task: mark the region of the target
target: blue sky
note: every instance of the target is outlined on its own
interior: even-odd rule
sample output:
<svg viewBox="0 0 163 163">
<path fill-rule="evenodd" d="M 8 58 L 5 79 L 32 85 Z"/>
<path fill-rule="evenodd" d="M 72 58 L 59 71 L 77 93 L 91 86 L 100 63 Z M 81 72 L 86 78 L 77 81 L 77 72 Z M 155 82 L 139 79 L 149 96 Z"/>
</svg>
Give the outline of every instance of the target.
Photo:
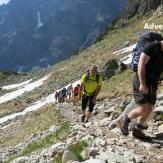
<svg viewBox="0 0 163 163">
<path fill-rule="evenodd" d="M 6 3 L 10 1 L 11 0 L 0 0 L 0 5 L 4 3 L 6 4 Z"/>
</svg>

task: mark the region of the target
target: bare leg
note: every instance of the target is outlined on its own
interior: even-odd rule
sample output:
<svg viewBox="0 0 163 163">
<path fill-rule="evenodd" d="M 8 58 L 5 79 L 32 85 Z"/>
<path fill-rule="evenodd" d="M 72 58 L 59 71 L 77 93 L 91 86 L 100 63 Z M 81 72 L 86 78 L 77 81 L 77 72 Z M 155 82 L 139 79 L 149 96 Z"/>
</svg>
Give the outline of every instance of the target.
<svg viewBox="0 0 163 163">
<path fill-rule="evenodd" d="M 89 120 L 92 114 L 93 113 L 88 111 L 86 116 L 86 120 Z"/>
<path fill-rule="evenodd" d="M 147 104 L 145 110 L 144 109 L 145 113 L 145 114 L 142 115 L 139 120 L 139 124 L 144 125 L 144 123 L 145 123 L 152 112 L 154 106 L 150 104 Z"/>
<path fill-rule="evenodd" d="M 128 119 L 134 119 L 140 117 L 140 118 L 139 122 L 142 126 L 148 118 L 152 111 L 153 107 L 153 105 L 147 103 L 145 104 L 144 104 L 140 106 L 139 106 L 129 113 L 128 117 L 130 118 Z"/>
</svg>

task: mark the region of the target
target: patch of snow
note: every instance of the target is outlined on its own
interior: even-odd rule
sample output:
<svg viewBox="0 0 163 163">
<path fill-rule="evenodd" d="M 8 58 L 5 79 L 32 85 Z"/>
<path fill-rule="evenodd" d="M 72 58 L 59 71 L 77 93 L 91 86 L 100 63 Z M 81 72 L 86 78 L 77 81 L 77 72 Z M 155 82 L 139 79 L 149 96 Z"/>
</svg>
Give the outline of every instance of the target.
<svg viewBox="0 0 163 163">
<path fill-rule="evenodd" d="M 10 0 L 0 0 L 0 5 L 9 3 Z"/>
<path fill-rule="evenodd" d="M 47 62 L 48 60 L 49 59 L 45 57 L 43 58 L 42 58 L 38 61 L 41 62 Z"/>
<path fill-rule="evenodd" d="M 14 119 L 18 116 L 22 116 L 29 112 L 35 111 L 46 105 L 50 103 L 55 103 L 55 97 L 54 99 L 55 93 L 54 91 L 54 93 L 45 98 L 43 98 L 43 99 L 36 102 L 31 106 L 26 108 L 25 109 L 24 111 L 16 113 L 6 116 L 2 118 L 0 118 L 0 124 L 2 124 L 7 121 L 10 120 Z M 79 79 L 78 81 L 76 81 L 73 83 L 72 84 L 73 88 L 74 87 L 81 82 L 80 81 Z M 69 84 L 64 87 L 66 88 L 70 85 Z M 58 89 L 57 91 L 59 91 Z"/>
<path fill-rule="evenodd" d="M 132 53 L 120 59 L 121 62 L 127 65 L 129 65 L 131 63 L 132 59 Z"/>
<path fill-rule="evenodd" d="M 136 46 L 136 44 L 133 45 L 129 47 L 124 48 L 114 52 L 113 54 L 119 55 L 122 54 L 132 51 L 133 51 L 133 50 Z"/>
<path fill-rule="evenodd" d="M 6 89 L 7 90 L 21 87 L 27 84 L 33 80 L 31 79 L 29 80 L 28 80 L 24 82 L 17 84 L 10 84 L 12 85 L 3 86 L 2 89 Z"/>
<path fill-rule="evenodd" d="M 41 86 L 46 79 L 47 81 L 47 78 L 51 75 L 47 75 L 49 76 L 44 77 L 39 80 L 32 83 L 26 85 L 22 88 L 17 90 L 10 93 L 8 93 L 0 97 L 0 104 L 1 104 L 16 98 L 16 97 L 20 96 L 26 92 L 29 92 L 36 88 Z"/>
<path fill-rule="evenodd" d="M 43 27 L 43 24 L 41 20 L 40 12 L 39 11 L 37 12 L 38 20 L 37 26 L 39 29 L 42 25 Z"/>
</svg>

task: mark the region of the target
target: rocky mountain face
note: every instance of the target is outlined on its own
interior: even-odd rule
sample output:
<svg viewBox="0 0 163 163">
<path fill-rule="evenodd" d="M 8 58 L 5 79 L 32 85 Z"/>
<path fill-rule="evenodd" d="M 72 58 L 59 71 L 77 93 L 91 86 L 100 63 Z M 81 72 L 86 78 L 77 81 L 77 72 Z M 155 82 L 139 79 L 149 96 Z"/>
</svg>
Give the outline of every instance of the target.
<svg viewBox="0 0 163 163">
<path fill-rule="evenodd" d="M 123 17 L 127 18 L 128 19 L 129 19 L 137 14 L 137 15 L 141 15 L 146 13 L 152 10 L 156 10 L 160 5 L 163 5 L 163 0 L 129 0 L 128 4 L 123 14 Z"/>
<path fill-rule="evenodd" d="M 69 57 L 80 50 L 89 46 L 94 43 L 97 37 L 115 17 L 119 15 L 123 8 L 126 6 L 127 0 L 100 0 L 92 0 L 88 1 L 84 0 L 50 0 L 46 1 L 42 0 L 12 0 L 6 5 L 1 5 L 0 8 L 0 68 L 4 69 L 20 71 L 27 71 L 34 67 L 47 67 L 53 64 L 65 59 Z"/>
</svg>

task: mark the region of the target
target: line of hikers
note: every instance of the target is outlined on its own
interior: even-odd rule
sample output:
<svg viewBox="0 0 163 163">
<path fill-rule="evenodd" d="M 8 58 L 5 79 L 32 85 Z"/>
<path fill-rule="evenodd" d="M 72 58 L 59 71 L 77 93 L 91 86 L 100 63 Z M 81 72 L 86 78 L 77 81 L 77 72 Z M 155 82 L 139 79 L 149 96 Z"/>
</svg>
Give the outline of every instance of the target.
<svg viewBox="0 0 163 163">
<path fill-rule="evenodd" d="M 56 103 L 59 102 L 57 103 L 69 102 L 73 101 L 74 106 L 75 104 L 77 105 L 79 100 L 80 86 L 80 84 L 78 84 L 73 88 L 72 84 L 70 84 L 67 88 L 67 90 L 65 87 L 61 89 L 62 90 L 56 92 L 55 95 L 55 99 Z"/>
<path fill-rule="evenodd" d="M 139 118 L 137 123 L 136 123 L 132 133 L 135 138 L 142 139 L 149 139 L 150 137 L 146 135 L 143 131 L 145 127 L 144 125 L 151 113 L 153 109 L 156 102 L 156 97 L 158 86 L 159 79 L 163 70 L 163 39 L 162 35 L 157 33 L 151 32 L 147 32 L 142 35 L 135 48 L 133 52 L 133 58 L 131 64 L 132 68 L 135 73 L 135 77 L 133 81 L 133 95 L 134 101 L 136 105 L 129 114 L 124 114 L 121 119 L 119 123 L 122 134 L 127 136 L 129 133 L 128 126 L 132 119 Z M 98 70 L 96 65 L 93 65 L 82 77 L 80 86 L 77 95 L 74 90 L 74 99 L 81 100 L 82 102 L 81 111 L 82 109 L 82 113 L 81 122 L 88 122 L 92 114 L 93 109 L 96 103 L 96 99 L 101 89 L 102 85 L 102 78 Z M 87 104 L 89 107 L 88 111 L 86 111 Z"/>
</svg>

